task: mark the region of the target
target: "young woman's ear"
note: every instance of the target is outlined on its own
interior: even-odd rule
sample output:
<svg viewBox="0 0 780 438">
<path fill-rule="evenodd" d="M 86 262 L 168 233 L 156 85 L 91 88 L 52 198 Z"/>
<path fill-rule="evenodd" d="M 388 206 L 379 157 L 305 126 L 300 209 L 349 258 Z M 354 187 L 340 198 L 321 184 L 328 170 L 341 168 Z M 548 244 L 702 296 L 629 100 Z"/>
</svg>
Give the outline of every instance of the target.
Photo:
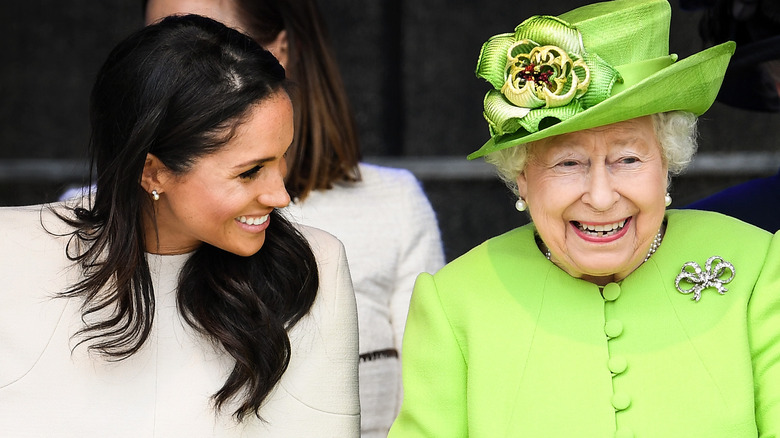
<svg viewBox="0 0 780 438">
<path fill-rule="evenodd" d="M 145 160 L 144 167 L 141 179 L 141 184 L 146 192 L 151 193 L 154 191 L 159 194 L 164 192 L 164 187 L 169 175 L 169 170 L 161 160 L 151 153 L 148 153 Z"/>
</svg>

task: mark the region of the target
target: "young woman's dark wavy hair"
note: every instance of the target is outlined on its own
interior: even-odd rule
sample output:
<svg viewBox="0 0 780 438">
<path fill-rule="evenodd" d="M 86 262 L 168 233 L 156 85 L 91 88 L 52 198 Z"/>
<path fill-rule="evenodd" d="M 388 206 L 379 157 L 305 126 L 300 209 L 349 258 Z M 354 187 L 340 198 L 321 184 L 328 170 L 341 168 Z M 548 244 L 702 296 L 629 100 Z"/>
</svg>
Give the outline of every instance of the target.
<svg viewBox="0 0 780 438">
<path fill-rule="evenodd" d="M 90 203 L 60 217 L 75 228 L 68 249 L 69 257 L 80 264 L 85 277 L 63 295 L 84 298 L 82 312 L 85 326 L 77 335 L 94 351 L 112 360 L 122 360 L 136 353 L 148 339 L 153 323 L 155 299 L 145 251 L 144 218 L 155 220 L 151 200 L 140 184 L 147 153 L 155 154 L 173 173 L 186 173 L 199 158 L 221 149 L 252 107 L 277 92 L 287 92 L 284 70 L 273 56 L 248 37 L 207 18 L 192 15 L 168 18 L 133 34 L 114 49 L 99 72 L 91 97 L 92 134 L 90 144 L 97 189 Z M 236 362 L 222 388 L 213 397 L 216 409 L 221 409 L 229 399 L 238 402 L 234 415 L 240 422 L 248 413 L 258 415 L 261 404 L 287 368 L 291 349 L 287 331 L 310 310 L 319 285 L 315 258 L 305 239 L 280 214 L 273 212 L 263 248 L 251 257 L 240 257 L 204 243 L 190 256 L 179 277 L 178 308 L 186 321 L 207 338 L 221 346 Z"/>
</svg>

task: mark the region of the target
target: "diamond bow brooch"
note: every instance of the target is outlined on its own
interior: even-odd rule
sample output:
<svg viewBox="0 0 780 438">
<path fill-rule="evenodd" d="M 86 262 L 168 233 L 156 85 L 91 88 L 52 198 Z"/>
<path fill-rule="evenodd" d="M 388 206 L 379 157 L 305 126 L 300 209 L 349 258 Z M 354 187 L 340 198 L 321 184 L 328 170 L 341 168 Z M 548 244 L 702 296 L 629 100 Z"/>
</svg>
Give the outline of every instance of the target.
<svg viewBox="0 0 780 438">
<path fill-rule="evenodd" d="M 702 291 L 710 287 L 715 288 L 719 294 L 724 295 L 728 290 L 724 285 L 732 281 L 735 275 L 735 268 L 731 263 L 724 261 L 720 256 L 712 256 L 706 262 L 704 269 L 695 262 L 688 262 L 683 265 L 680 274 L 676 277 L 675 286 L 680 293 L 687 294 L 693 293 L 692 299 L 697 302 L 700 300 Z M 680 282 L 687 283 L 687 288 L 685 284 L 681 288 Z"/>
</svg>

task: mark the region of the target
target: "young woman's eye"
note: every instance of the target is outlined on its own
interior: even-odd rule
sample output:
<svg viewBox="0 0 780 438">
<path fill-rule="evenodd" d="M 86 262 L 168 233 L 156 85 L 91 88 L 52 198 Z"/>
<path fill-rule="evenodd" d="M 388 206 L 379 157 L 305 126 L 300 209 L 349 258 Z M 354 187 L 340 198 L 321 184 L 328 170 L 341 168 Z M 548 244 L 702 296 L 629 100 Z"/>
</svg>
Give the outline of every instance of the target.
<svg viewBox="0 0 780 438">
<path fill-rule="evenodd" d="M 255 177 L 261 168 L 262 167 L 258 165 L 240 174 L 239 177 L 242 179 L 251 179 Z"/>
</svg>

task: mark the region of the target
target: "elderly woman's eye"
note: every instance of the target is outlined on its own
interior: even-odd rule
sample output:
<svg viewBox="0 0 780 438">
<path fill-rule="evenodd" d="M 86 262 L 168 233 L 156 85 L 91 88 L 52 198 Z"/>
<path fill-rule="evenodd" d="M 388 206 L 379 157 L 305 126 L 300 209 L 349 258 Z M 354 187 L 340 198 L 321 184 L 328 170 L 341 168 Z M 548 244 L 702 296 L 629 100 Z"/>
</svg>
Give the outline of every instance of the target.
<svg viewBox="0 0 780 438">
<path fill-rule="evenodd" d="M 626 157 L 621 160 L 621 162 L 624 164 L 633 164 L 638 162 L 640 160 L 636 157 Z"/>
</svg>

